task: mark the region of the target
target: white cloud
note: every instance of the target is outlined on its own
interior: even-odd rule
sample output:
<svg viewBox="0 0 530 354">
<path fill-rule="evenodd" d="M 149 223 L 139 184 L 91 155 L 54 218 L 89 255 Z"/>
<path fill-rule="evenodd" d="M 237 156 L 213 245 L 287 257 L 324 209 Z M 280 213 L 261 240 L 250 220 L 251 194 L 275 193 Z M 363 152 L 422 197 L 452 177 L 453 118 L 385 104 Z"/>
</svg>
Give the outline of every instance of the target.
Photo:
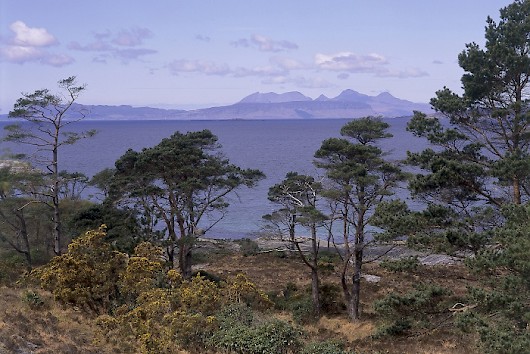
<svg viewBox="0 0 530 354">
<path fill-rule="evenodd" d="M 245 38 L 239 39 L 230 43 L 236 47 L 254 47 L 261 51 L 268 52 L 279 52 L 281 51 L 298 49 L 298 44 L 285 40 L 274 40 L 263 35 L 253 34 L 249 39 Z"/>
<path fill-rule="evenodd" d="M 304 64 L 296 59 L 284 57 L 275 56 L 270 58 L 270 60 L 269 60 L 271 64 L 284 69 L 287 70 L 295 70 L 307 68 L 307 65 Z"/>
<path fill-rule="evenodd" d="M 270 77 L 283 76 L 288 74 L 287 70 L 283 68 L 270 65 L 264 66 L 258 66 L 251 68 L 246 68 L 240 67 L 232 71 L 233 76 L 238 77 L 259 76 L 266 77 Z"/>
<path fill-rule="evenodd" d="M 336 85 L 324 79 L 320 78 L 311 78 L 299 76 L 295 77 L 283 76 L 278 76 L 276 77 L 270 77 L 264 79 L 260 82 L 264 84 L 277 85 L 291 84 L 299 88 L 311 89 L 320 88 L 329 88 L 336 87 Z"/>
<path fill-rule="evenodd" d="M 291 70 L 307 68 L 305 65 L 294 59 L 283 57 L 271 57 L 268 65 L 249 67 L 240 67 L 232 68 L 227 64 L 221 64 L 205 60 L 176 59 L 167 66 L 172 74 L 177 74 L 181 72 L 188 72 L 201 73 L 207 75 L 216 75 L 229 76 L 238 78 L 247 77 L 263 77 L 271 80 L 280 77 L 284 77 L 288 76 Z"/>
<path fill-rule="evenodd" d="M 404 70 L 381 70 L 380 72 L 376 73 L 377 76 L 382 77 L 408 78 L 413 78 L 430 76 L 427 72 L 419 69 L 406 69 Z"/>
<path fill-rule="evenodd" d="M 115 44 L 121 46 L 125 46 L 129 47 L 136 46 L 143 44 L 144 39 L 150 38 L 153 34 L 149 29 L 145 28 L 140 28 L 136 27 L 129 30 L 120 30 L 112 41 Z"/>
<path fill-rule="evenodd" d="M 209 61 L 178 59 L 180 60 L 175 60 L 168 65 L 168 67 L 171 73 L 177 75 L 182 72 L 193 73 L 202 73 L 208 75 L 218 75 L 222 76 L 230 73 L 230 69 L 227 64 L 223 64 L 219 65 Z"/>
<path fill-rule="evenodd" d="M 39 47 L 48 46 L 58 43 L 54 36 L 49 33 L 46 29 L 42 28 L 32 28 L 27 26 L 23 21 L 17 21 L 11 24 L 10 28 L 14 33 L 13 44 L 21 46 Z"/>
<path fill-rule="evenodd" d="M 80 51 L 102 53 L 93 59 L 94 62 L 103 63 L 107 63 L 107 59 L 114 58 L 118 59 L 123 63 L 128 63 L 134 60 L 138 60 L 143 56 L 157 53 L 156 50 L 144 48 L 137 48 L 144 43 L 144 40 L 153 36 L 152 32 L 146 28 L 133 27 L 135 28 L 122 30 L 115 34 L 108 30 L 104 32 L 94 34 L 94 41 L 86 44 L 82 44 L 75 41 L 68 44 L 69 49 Z"/>
<path fill-rule="evenodd" d="M 387 60 L 384 56 L 374 53 L 366 55 L 360 55 L 350 52 L 342 52 L 334 54 L 325 54 L 319 53 L 315 55 L 315 63 L 318 68 L 333 71 L 362 72 L 375 72 L 379 71 L 381 67 L 388 64 Z"/>
<path fill-rule="evenodd" d="M 375 53 L 365 55 L 361 55 L 350 52 L 342 52 L 334 54 L 325 54 L 319 53 L 315 55 L 315 63 L 316 67 L 322 70 L 337 71 L 343 72 L 337 76 L 340 80 L 348 78 L 348 73 L 366 73 L 381 77 L 411 78 L 428 76 L 428 73 L 419 69 L 408 69 L 398 70 L 390 68 L 388 60 L 382 55 Z"/>
<path fill-rule="evenodd" d="M 67 55 L 48 55 L 44 57 L 43 57 L 41 61 L 42 62 L 49 65 L 57 67 L 61 67 L 73 63 L 75 60 L 71 57 Z"/>
<path fill-rule="evenodd" d="M 83 45 L 78 42 L 72 42 L 68 44 L 68 48 L 74 50 L 82 51 L 86 51 L 90 52 L 91 51 L 98 52 L 113 51 L 114 47 L 107 42 L 103 40 L 96 40 L 96 41 Z"/>
<path fill-rule="evenodd" d="M 16 21 L 9 26 L 13 33 L 12 37 L 5 41 L 5 44 L 0 47 L 0 61 L 2 61 L 19 64 L 23 64 L 29 62 L 34 62 L 59 67 L 73 63 L 74 59 L 68 55 L 51 53 L 44 48 L 57 43 L 56 38 L 43 28 L 34 28 L 28 27 L 23 21 Z"/>
<path fill-rule="evenodd" d="M 40 58 L 44 55 L 42 51 L 37 48 L 33 47 L 22 46 L 18 46 L 12 45 L 14 46 L 7 46 L 0 49 L 1 56 L 7 61 L 14 62 L 23 63 L 23 62 L 36 60 Z"/>
</svg>

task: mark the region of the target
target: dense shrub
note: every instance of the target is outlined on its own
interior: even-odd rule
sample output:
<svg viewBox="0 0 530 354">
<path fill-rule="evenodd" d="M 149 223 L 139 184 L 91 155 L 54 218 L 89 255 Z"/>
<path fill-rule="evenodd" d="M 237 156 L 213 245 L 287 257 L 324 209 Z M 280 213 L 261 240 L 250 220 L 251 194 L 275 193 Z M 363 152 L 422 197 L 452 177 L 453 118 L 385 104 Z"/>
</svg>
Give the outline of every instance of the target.
<svg viewBox="0 0 530 354">
<path fill-rule="evenodd" d="M 318 261 L 318 267 L 321 271 L 330 273 L 334 271 L 335 269 L 335 264 L 336 264 L 340 261 L 340 257 L 336 252 L 328 251 L 324 250 L 319 252 Z"/>
<path fill-rule="evenodd" d="M 310 343 L 304 346 L 300 353 L 301 354 L 353 354 L 353 352 L 345 351 L 344 347 L 341 343 L 334 341 L 326 341 L 320 342 Z"/>
<path fill-rule="evenodd" d="M 255 255 L 260 251 L 259 246 L 257 242 L 248 238 L 242 238 L 244 239 L 239 239 L 235 241 L 240 247 L 240 251 L 245 257 L 248 256 Z"/>
<path fill-rule="evenodd" d="M 305 294 L 300 297 L 295 301 L 291 302 L 290 307 L 293 317 L 294 321 L 298 324 L 306 324 L 318 321 L 318 318 L 315 314 L 312 300 L 309 294 Z"/>
<path fill-rule="evenodd" d="M 44 300 L 42 298 L 38 292 L 31 290 L 26 290 L 22 295 L 22 301 L 27 304 L 30 308 L 34 310 L 43 308 L 45 304 Z"/>
<path fill-rule="evenodd" d="M 300 345 L 300 331 L 286 322 L 275 320 L 260 323 L 253 326 L 249 326 L 244 324 L 237 324 L 234 326 L 222 328 L 213 335 L 208 342 L 214 348 L 219 350 L 237 353 L 254 354 L 278 354 L 295 352 Z"/>
<path fill-rule="evenodd" d="M 8 255 L 0 254 L 0 285 L 11 285 L 15 283 L 26 270 L 26 265 L 23 259 L 18 255 Z"/>
<path fill-rule="evenodd" d="M 113 251 L 111 247 L 104 239 L 106 237 L 105 228 L 101 227 L 97 230 L 89 231 L 84 235 L 75 239 L 68 247 L 68 252 L 60 256 L 55 257 L 46 265 L 33 271 L 33 275 L 40 281 L 42 286 L 52 292 L 56 299 L 61 302 L 71 304 L 96 313 L 102 313 L 109 310 L 111 306 L 119 297 L 118 284 L 120 277 L 126 269 L 127 255 L 119 252 Z"/>
<path fill-rule="evenodd" d="M 418 284 L 415 289 L 404 294 L 391 293 L 379 300 L 374 302 L 374 308 L 376 312 L 382 319 L 376 336 L 389 335 L 400 335 L 406 333 L 415 327 L 422 328 L 428 327 L 433 324 L 432 317 L 440 314 L 447 313 L 450 306 L 447 304 L 448 296 L 452 294 L 448 289 L 435 285 Z"/>
<path fill-rule="evenodd" d="M 345 305 L 343 299 L 343 295 L 342 290 L 339 285 L 331 283 L 323 283 L 320 287 L 321 308 L 322 314 L 332 315 L 342 313 L 345 309 Z"/>
<path fill-rule="evenodd" d="M 417 270 L 420 264 L 419 260 L 417 256 L 411 256 L 395 260 L 385 260 L 380 263 L 380 266 L 392 272 L 408 272 L 412 271 Z"/>
</svg>

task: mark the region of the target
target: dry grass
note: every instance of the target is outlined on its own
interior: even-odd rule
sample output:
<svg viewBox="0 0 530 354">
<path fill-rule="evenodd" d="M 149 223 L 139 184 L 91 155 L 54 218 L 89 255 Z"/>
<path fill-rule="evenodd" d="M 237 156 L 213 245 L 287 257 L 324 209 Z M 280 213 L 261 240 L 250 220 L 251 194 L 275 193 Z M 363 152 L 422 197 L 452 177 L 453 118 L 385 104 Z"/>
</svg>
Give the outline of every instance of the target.
<svg viewBox="0 0 530 354">
<path fill-rule="evenodd" d="M 391 273 L 371 262 L 364 269 L 365 273 L 381 276 L 381 280 L 377 283 L 363 282 L 362 293 L 362 301 L 363 319 L 357 323 L 352 323 L 342 314 L 334 316 L 325 316 L 316 323 L 304 326 L 308 341 L 333 339 L 342 341 L 357 353 L 408 353 L 453 354 L 476 353 L 474 338 L 448 326 L 441 326 L 434 330 L 409 337 L 386 337 L 375 339 L 372 335 L 376 332 L 377 319 L 372 309 L 372 302 L 391 292 L 403 292 L 411 289 L 419 282 L 434 283 L 449 288 L 458 296 L 465 295 L 467 285 L 471 285 L 477 281 L 463 266 L 441 266 L 423 267 L 411 273 Z M 0 353 L 120 353 L 120 340 L 113 345 L 102 340 L 98 341 L 94 319 L 81 312 L 56 304 L 49 293 L 39 290 L 37 292 L 45 305 L 35 307 L 23 299 L 28 289 L 0 287 Z M 243 272 L 262 289 L 268 292 L 280 292 L 290 283 L 295 284 L 301 289 L 307 288 L 310 282 L 309 273 L 301 261 L 295 257 L 282 258 L 270 253 L 245 257 L 239 254 L 229 253 L 208 258 L 199 267 L 224 279 Z M 323 282 L 339 284 L 337 271 L 323 274 Z M 278 318 L 291 320 L 290 314 L 275 313 Z"/>
<path fill-rule="evenodd" d="M 72 309 L 61 307 L 54 302 L 50 294 L 42 291 L 37 291 L 38 297 L 42 302 L 37 305 L 35 301 L 31 302 L 24 300 L 28 291 L 34 291 L 30 289 L 0 287 L 0 353 L 33 353 L 37 354 L 52 353 L 111 353 L 116 352 L 111 348 L 94 343 L 95 338 L 93 319 Z"/>
<path fill-rule="evenodd" d="M 352 323 L 343 315 L 322 318 L 318 323 L 305 326 L 304 330 L 312 340 L 341 340 L 357 353 L 421 354 L 467 354 L 478 353 L 475 344 L 477 339 L 467 334 L 462 334 L 459 330 L 443 324 L 437 329 L 409 337 L 386 337 L 373 339 L 378 321 L 372 309 L 372 303 L 390 293 L 395 292 L 403 293 L 411 289 L 420 282 L 436 284 L 452 290 L 456 297 L 465 296 L 468 286 L 478 282 L 463 265 L 441 266 L 422 266 L 418 270 L 408 273 L 392 273 L 382 268 L 376 263 L 365 264 L 364 273 L 380 276 L 381 280 L 377 283 L 363 282 L 361 299 L 363 315 L 360 322 Z M 233 254 L 218 258 L 207 265 L 202 265 L 204 269 L 223 278 L 234 275 L 240 272 L 244 273 L 261 288 L 269 292 L 283 291 L 288 283 L 294 283 L 300 288 L 310 288 L 310 275 L 304 264 L 296 257 L 279 258 L 270 252 L 247 257 L 237 254 Z M 322 282 L 338 285 L 339 275 L 337 271 L 322 274 Z"/>
</svg>

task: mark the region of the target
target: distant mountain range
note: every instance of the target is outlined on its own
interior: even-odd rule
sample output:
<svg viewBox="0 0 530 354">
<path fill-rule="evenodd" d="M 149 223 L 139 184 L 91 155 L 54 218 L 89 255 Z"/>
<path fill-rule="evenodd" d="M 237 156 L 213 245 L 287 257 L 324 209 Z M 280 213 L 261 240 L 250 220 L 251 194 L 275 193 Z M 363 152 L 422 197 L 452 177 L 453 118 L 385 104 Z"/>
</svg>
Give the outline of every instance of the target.
<svg viewBox="0 0 530 354">
<path fill-rule="evenodd" d="M 314 119 L 337 118 L 357 118 L 365 116 L 399 117 L 412 115 L 414 110 L 426 113 L 434 113 L 429 104 L 423 103 L 416 103 L 396 98 L 387 92 L 374 96 L 365 95 L 350 89 L 346 89 L 335 98 L 329 98 L 323 95 L 313 99 L 295 91 L 281 94 L 275 93 L 254 93 L 231 105 L 192 110 L 163 109 L 147 107 L 134 107 L 127 105 L 116 106 L 88 105 L 83 106 L 90 112 L 86 119 L 97 120 L 158 120 L 163 119 L 174 120 L 191 120 L 266 119 Z M 8 115 L 1 115 L 2 120 Z"/>
</svg>

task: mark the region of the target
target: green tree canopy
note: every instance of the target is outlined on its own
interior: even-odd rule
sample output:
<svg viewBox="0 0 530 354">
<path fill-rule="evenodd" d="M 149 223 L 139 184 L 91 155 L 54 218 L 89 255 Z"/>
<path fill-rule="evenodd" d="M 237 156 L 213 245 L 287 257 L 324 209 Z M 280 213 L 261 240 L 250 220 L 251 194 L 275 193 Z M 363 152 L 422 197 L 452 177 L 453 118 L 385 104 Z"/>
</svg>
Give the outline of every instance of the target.
<svg viewBox="0 0 530 354">
<path fill-rule="evenodd" d="M 370 242 L 366 236 L 368 227 L 372 222 L 376 206 L 387 197 L 393 194 L 393 190 L 404 177 L 398 165 L 385 160 L 384 153 L 377 145 L 380 140 L 392 136 L 385 131 L 390 126 L 377 117 L 366 117 L 353 120 L 341 128 L 341 134 L 346 138 L 332 138 L 325 140 L 315 154 L 317 167 L 324 168 L 329 182 L 326 186 L 323 194 L 335 204 L 335 214 L 330 217 L 342 221 L 342 241 L 344 245 L 344 254 L 341 281 L 344 295 L 347 303 L 349 316 L 353 320 L 358 320 L 360 316 L 359 306 L 360 292 L 360 282 L 362 267 L 364 261 L 363 256 L 364 249 Z M 352 277 L 350 282 L 347 278 L 347 273 L 351 267 Z"/>
<path fill-rule="evenodd" d="M 54 235 L 54 251 L 58 256 L 61 252 L 61 240 L 62 236 L 61 223 L 61 214 L 59 206 L 61 197 L 61 179 L 59 165 L 59 151 L 62 146 L 74 144 L 81 139 L 93 136 L 97 131 L 76 132 L 66 130 L 70 124 L 82 120 L 89 113 L 80 106 L 73 105 L 80 95 L 85 89 L 85 85 L 78 85 L 74 76 L 58 81 L 61 92 L 56 94 L 51 93 L 48 89 L 37 90 L 32 93 L 26 93 L 15 102 L 13 110 L 9 112 L 9 118 L 26 121 L 28 124 L 17 123 L 5 126 L 7 133 L 4 140 L 31 146 L 36 150 L 31 155 L 37 167 L 44 166 L 49 173 L 51 181 L 51 186 L 48 196 L 47 204 L 53 209 Z"/>
<path fill-rule="evenodd" d="M 129 150 L 117 160 L 110 196 L 114 201 L 122 201 L 126 206 L 134 205 L 142 214 L 151 234 L 156 235 L 156 222 L 163 222 L 166 233 L 165 238 L 169 259 L 173 262 L 175 246 L 179 248 L 178 260 L 181 273 L 187 278 L 191 276 L 191 250 L 194 239 L 217 223 L 225 215 L 229 194 L 242 186 L 252 187 L 264 176 L 261 171 L 249 169 L 242 169 L 232 164 L 220 154 L 216 136 L 207 130 L 184 133 L 176 132 L 171 137 L 163 139 L 157 146 L 146 148 L 139 152 Z"/>
</svg>

